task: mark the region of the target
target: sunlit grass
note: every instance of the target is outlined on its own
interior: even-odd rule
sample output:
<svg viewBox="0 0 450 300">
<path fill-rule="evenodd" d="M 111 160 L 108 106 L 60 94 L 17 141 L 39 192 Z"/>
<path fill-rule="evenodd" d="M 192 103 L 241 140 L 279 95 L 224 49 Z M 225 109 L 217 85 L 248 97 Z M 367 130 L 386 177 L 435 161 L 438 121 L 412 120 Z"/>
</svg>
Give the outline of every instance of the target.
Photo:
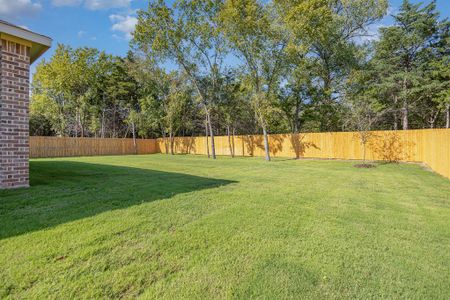
<svg viewBox="0 0 450 300">
<path fill-rule="evenodd" d="M 450 293 L 450 181 L 415 165 L 379 165 L 373 169 L 356 169 L 353 162 L 277 160 L 267 164 L 260 158 L 220 158 L 215 162 L 204 157 L 152 155 L 136 156 L 35 160 L 31 164 L 31 189 L 0 192 L 0 298 L 53 298 L 57 299 L 115 297 L 172 298 L 268 298 L 410 298 L 449 299 Z"/>
</svg>

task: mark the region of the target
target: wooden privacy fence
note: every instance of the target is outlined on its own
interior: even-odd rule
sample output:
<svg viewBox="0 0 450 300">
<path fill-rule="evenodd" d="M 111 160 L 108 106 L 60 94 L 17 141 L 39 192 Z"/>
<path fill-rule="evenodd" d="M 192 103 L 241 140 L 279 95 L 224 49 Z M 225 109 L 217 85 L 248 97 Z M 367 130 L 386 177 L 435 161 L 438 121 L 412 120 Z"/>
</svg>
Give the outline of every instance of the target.
<svg viewBox="0 0 450 300">
<path fill-rule="evenodd" d="M 366 159 L 373 160 L 417 162 L 423 162 L 438 173 L 450 178 L 450 129 L 428 129 L 426 130 L 391 131 L 375 131 L 370 133 L 369 141 L 366 147 Z M 43 137 L 30 137 L 30 158 L 82 156 L 169 153 L 169 139 L 154 139 L 138 140 L 135 148 L 132 139 L 114 139 Z M 335 132 L 333 133 L 303 133 L 295 135 L 289 134 L 270 135 L 269 140 L 271 156 L 276 157 L 336 159 L 363 159 L 363 147 L 357 132 Z M 216 155 L 230 155 L 232 149 L 236 156 L 264 156 L 263 136 L 256 135 L 238 136 L 231 139 L 231 148 L 228 136 L 221 136 L 215 137 Z M 205 137 L 175 137 L 174 149 L 177 154 L 207 154 L 206 141 Z"/>
<path fill-rule="evenodd" d="M 136 147 L 134 147 L 133 139 L 117 139 L 85 138 L 55 137 L 42 137 L 30 136 L 30 158 L 58 157 L 83 156 L 114 155 L 145 154 L 157 153 L 156 140 L 151 139 L 136 140 Z"/>
<path fill-rule="evenodd" d="M 366 147 L 366 159 L 373 160 L 415 162 L 423 162 L 438 173 L 450 178 L 450 129 L 428 129 L 424 130 L 392 131 L 374 131 L 370 133 L 369 141 Z M 332 133 L 302 133 L 297 135 L 287 134 L 269 135 L 270 154 L 275 157 L 310 158 L 333 159 L 363 159 L 363 148 L 358 132 L 334 132 Z M 237 136 L 231 140 L 231 148 L 228 136 L 221 136 L 215 137 L 216 155 L 230 155 L 232 148 L 236 156 L 264 156 L 263 136 L 257 135 Z M 174 152 L 182 154 L 207 154 L 206 137 L 175 137 Z M 157 139 L 157 152 L 166 153 L 170 151 L 169 139 Z"/>
</svg>

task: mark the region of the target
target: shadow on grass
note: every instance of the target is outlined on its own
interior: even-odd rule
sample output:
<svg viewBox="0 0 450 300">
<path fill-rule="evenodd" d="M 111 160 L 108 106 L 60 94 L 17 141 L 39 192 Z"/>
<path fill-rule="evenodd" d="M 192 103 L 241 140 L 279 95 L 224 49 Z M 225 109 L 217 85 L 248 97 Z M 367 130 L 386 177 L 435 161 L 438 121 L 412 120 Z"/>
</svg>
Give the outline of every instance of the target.
<svg viewBox="0 0 450 300">
<path fill-rule="evenodd" d="M 124 208 L 148 202 L 170 198 L 174 195 L 216 187 L 233 183 L 232 181 L 201 177 L 185 174 L 173 173 L 137 168 L 64 161 L 35 161 L 30 163 L 30 173 L 31 189 L 9 190 L 0 191 L 0 239 L 19 235 L 51 227 L 68 222 L 92 216 L 107 211 Z"/>
</svg>

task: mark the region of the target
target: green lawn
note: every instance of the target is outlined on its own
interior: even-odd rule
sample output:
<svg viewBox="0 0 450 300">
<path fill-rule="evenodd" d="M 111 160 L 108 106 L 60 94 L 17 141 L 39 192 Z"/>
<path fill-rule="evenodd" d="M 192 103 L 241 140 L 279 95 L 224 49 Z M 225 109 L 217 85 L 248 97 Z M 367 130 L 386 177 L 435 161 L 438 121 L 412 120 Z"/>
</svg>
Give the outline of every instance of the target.
<svg viewBox="0 0 450 300">
<path fill-rule="evenodd" d="M 101 157 L 37 160 L 31 162 L 31 189 L 0 192 L 0 298 L 31 298 L 48 299 L 132 297 L 153 298 L 241 298 L 303 298 L 328 299 L 339 298 L 385 298 L 450 299 L 450 181 L 415 165 L 380 165 L 373 169 L 355 169 L 352 162 L 335 161 L 277 160 L 267 164 L 260 158 L 220 158 L 216 161 L 197 156 L 178 156 L 150 155 L 143 156 Z"/>
</svg>

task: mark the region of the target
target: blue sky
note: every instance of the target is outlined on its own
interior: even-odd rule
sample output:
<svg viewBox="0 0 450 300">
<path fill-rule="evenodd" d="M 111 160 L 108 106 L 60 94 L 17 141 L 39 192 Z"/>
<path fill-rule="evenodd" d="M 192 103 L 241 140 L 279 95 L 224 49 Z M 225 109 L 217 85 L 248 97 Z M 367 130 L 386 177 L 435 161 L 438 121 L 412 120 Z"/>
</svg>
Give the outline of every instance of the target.
<svg viewBox="0 0 450 300">
<path fill-rule="evenodd" d="M 145 9 L 149 0 L 0 0 L 0 18 L 53 38 L 54 46 L 58 43 L 68 44 L 74 47 L 86 46 L 98 48 L 112 54 L 123 55 L 127 52 L 131 32 L 136 22 L 135 14 L 137 9 Z M 450 17 L 450 0 L 437 0 L 437 5 L 442 17 Z M 391 0 L 390 12 L 394 12 L 400 5 L 403 0 Z M 371 29 L 374 33 L 380 25 L 387 25 L 391 22 L 389 16 Z M 55 46 L 42 57 L 51 57 Z M 32 69 L 32 73 L 35 68 L 36 62 Z M 421 2 L 415 0 L 411 2 Z"/>
</svg>

